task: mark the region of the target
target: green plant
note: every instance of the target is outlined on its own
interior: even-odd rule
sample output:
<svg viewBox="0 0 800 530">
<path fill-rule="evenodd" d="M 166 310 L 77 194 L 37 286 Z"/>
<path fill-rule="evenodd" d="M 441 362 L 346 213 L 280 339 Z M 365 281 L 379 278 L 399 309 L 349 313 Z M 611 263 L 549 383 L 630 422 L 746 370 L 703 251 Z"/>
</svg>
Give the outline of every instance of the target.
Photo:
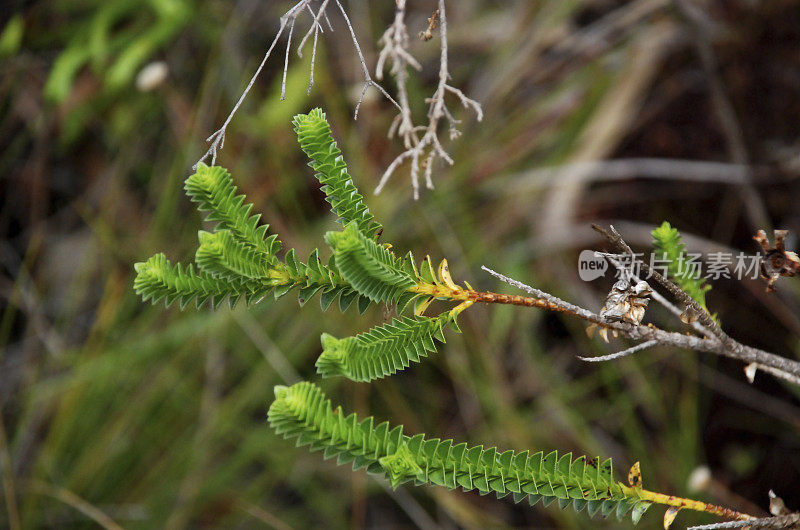
<svg viewBox="0 0 800 530">
<path fill-rule="evenodd" d="M 680 233 L 677 229 L 672 227 L 669 222 L 665 221 L 651 232 L 654 239 L 653 243 L 656 249 L 655 256 L 666 263 L 669 277 L 676 283 L 692 298 L 700 304 L 703 309 L 707 310 L 705 294 L 712 287 L 706 283 L 705 279 L 692 273 L 689 263 L 690 259 L 688 255 Z"/>
<path fill-rule="evenodd" d="M 475 303 L 499 303 L 565 311 L 609 330 L 630 331 L 626 324 L 610 323 L 590 313 L 543 294 L 534 298 L 475 291 L 466 281 L 462 287 L 452 279 L 446 259 L 435 268 L 429 255 L 418 268 L 411 253 L 398 258 L 389 245 L 378 241 L 383 229 L 367 209 L 351 178 L 321 109 L 295 117 L 294 124 L 301 145 L 344 229 L 326 233 L 325 238 L 333 254 L 324 265 L 315 249 L 305 264 L 298 260 L 292 248 L 280 259 L 277 235 L 267 236 L 268 226 L 258 226 L 259 217 L 237 192 L 227 170 L 201 165 L 186 181 L 185 191 L 209 220 L 218 223 L 212 232 L 199 231 L 199 243 L 194 265 L 171 264 L 162 253 L 136 265 L 135 291 L 146 301 L 217 306 L 227 298 L 232 305 L 242 298 L 251 304 L 271 293 L 277 298 L 296 288 L 301 306 L 319 292 L 322 309 L 327 309 L 337 297 L 342 312 L 357 298 L 360 312 L 375 302 L 396 305 L 400 313 L 413 312 L 359 335 L 338 339 L 324 333 L 321 338 L 323 350 L 316 367 L 322 377 L 341 375 L 355 381 L 367 381 L 392 374 L 436 351 L 436 341 L 444 342 L 445 323 L 458 331 L 457 316 Z M 614 479 L 611 462 L 556 453 L 500 451 L 434 438 L 404 435 L 401 426 L 390 428 L 386 421 L 376 426 L 372 417 L 361 421 L 333 406 L 315 385 L 303 381 L 290 387 L 278 386 L 268 415 L 271 426 L 286 437 L 296 437 L 298 445 L 310 445 L 311 450 L 324 450 L 325 456 L 387 477 L 394 487 L 408 481 L 506 496 L 512 494 L 517 502 L 526 499 L 532 504 L 555 502 L 594 514 L 630 514 L 636 523 L 651 504 L 669 505 L 665 520 L 667 527 L 679 509 L 699 510 L 730 518 L 747 519 L 748 515 L 705 503 L 643 490 L 638 464 L 629 472 L 627 485 Z M 423 316 L 434 299 L 454 304 L 435 316 Z"/>
<path fill-rule="evenodd" d="M 366 468 L 369 472 L 385 474 L 394 487 L 409 481 L 419 484 L 433 484 L 453 489 L 460 487 L 466 491 L 476 489 L 482 493 L 494 493 L 499 497 L 513 494 L 516 503 L 526 499 L 533 505 L 542 500 L 546 506 L 557 500 L 564 507 L 571 504 L 578 510 L 585 508 L 592 515 L 601 512 L 604 516 L 614 512 L 619 518 L 633 508 L 633 520 L 637 522 L 650 504 L 638 491 L 614 480 L 610 459 L 600 463 L 598 459 L 572 458 L 571 454 L 559 455 L 554 451 L 549 454 L 507 451 L 501 452 L 494 448 L 485 449 L 481 446 L 469 446 L 465 443 L 454 444 L 452 440 L 426 439 L 425 435 L 405 436 L 402 426 L 391 428 L 387 422 L 375 426 L 372 416 L 360 421 L 354 413 L 346 416 L 341 407 L 334 409 L 316 385 L 302 381 L 289 388 L 280 386 L 275 389 L 276 399 L 269 411 L 269 422 L 278 433 L 298 438 L 297 445 L 310 445 L 310 451 L 324 450 L 326 458 L 337 457 L 339 464 L 353 462 L 353 469 Z"/>
</svg>

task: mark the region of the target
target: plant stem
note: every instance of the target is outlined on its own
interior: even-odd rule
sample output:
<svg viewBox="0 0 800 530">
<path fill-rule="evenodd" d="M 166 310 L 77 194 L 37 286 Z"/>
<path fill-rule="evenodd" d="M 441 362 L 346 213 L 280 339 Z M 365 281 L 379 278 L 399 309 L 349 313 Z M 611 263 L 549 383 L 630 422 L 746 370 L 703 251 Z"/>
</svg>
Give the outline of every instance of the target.
<svg viewBox="0 0 800 530">
<path fill-rule="evenodd" d="M 687 509 L 709 513 L 729 519 L 738 520 L 745 520 L 754 519 L 754 516 L 716 505 L 703 502 L 655 492 L 643 489 L 625 487 L 627 490 L 636 494 L 643 500 L 680 509 Z"/>
<path fill-rule="evenodd" d="M 455 301 L 467 301 L 475 303 L 500 304 L 533 307 L 570 314 L 600 326 L 614 329 L 617 327 L 612 323 L 608 323 L 597 315 L 557 299 L 553 300 L 549 299 L 502 294 L 491 292 L 482 292 L 464 288 L 454 288 L 433 283 L 421 282 L 409 289 L 410 292 L 427 295 L 437 298 Z"/>
</svg>

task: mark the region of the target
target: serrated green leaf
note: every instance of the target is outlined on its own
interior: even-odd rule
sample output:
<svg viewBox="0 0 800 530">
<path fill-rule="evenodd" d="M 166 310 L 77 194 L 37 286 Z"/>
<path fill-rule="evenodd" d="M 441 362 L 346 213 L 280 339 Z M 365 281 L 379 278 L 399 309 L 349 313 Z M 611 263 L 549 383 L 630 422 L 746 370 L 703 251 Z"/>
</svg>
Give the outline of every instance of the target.
<svg viewBox="0 0 800 530">
<path fill-rule="evenodd" d="M 134 282 L 134 290 L 145 302 L 149 301 L 154 304 L 164 299 L 166 307 L 177 301 L 182 309 L 194 301 L 198 307 L 209 300 L 214 308 L 228 298 L 234 303 L 245 295 L 251 298 L 261 298 L 269 292 L 270 287 L 259 282 L 240 279 L 234 280 L 223 280 L 202 272 L 196 272 L 192 265 L 184 266 L 179 263 L 173 266 L 162 252 L 143 262 L 134 264 L 136 275 Z"/>
<path fill-rule="evenodd" d="M 404 317 L 393 319 L 391 323 L 376 327 L 364 333 L 351 337 L 336 339 L 324 333 L 322 340 L 323 351 L 316 363 L 318 373 L 324 377 L 342 375 L 352 380 L 365 382 L 388 376 L 406 368 L 413 362 L 420 362 L 420 358 L 435 350 L 431 338 L 440 333 L 443 325 L 451 317 L 446 313 L 437 318 L 419 317 L 414 318 Z M 421 348 L 420 344 L 431 344 Z"/>
<path fill-rule="evenodd" d="M 359 228 L 368 238 L 375 239 L 382 229 L 381 225 L 376 222 L 363 201 L 363 197 L 358 191 L 348 171 L 340 150 L 333 138 L 330 127 L 322 110 L 318 108 L 308 113 L 295 116 L 293 123 L 301 147 L 311 160 L 309 164 L 316 172 L 316 177 L 322 185 L 322 189 L 335 214 L 339 217 L 339 221 L 345 225 L 354 221 Z"/>
<path fill-rule="evenodd" d="M 532 466 L 527 453 L 499 452 L 494 448 L 484 449 L 480 446 L 453 445 L 452 440 L 426 439 L 424 435 L 406 436 L 398 427 L 392 428 L 385 422 L 375 427 L 372 416 L 360 422 L 352 415 L 345 421 L 340 408 L 334 412 L 329 401 L 314 384 L 302 382 L 290 387 L 278 387 L 268 415 L 270 424 L 279 434 L 299 439 L 300 444 L 326 448 L 326 454 L 338 455 L 341 463 L 353 461 L 371 471 L 383 474 L 395 486 L 410 480 L 450 488 L 476 489 L 482 493 L 494 493 L 499 497 L 513 493 L 517 503 L 527 497 L 532 505 L 541 500 L 545 505 L 557 500 L 563 507 L 588 508 L 591 515 L 598 512 L 623 514 L 636 505 L 636 516 L 640 518 L 645 508 L 632 491 L 615 482 L 608 488 L 587 473 L 580 479 L 574 476 L 555 477 L 555 467 L 537 466 L 535 457 Z M 588 492 L 582 499 L 569 498 L 568 491 Z M 563 458 L 551 453 L 545 461 L 566 462 Z M 548 493 L 526 493 L 537 489 Z"/>
<path fill-rule="evenodd" d="M 402 293 L 415 284 L 415 280 L 403 270 L 402 264 L 391 251 L 365 236 L 359 229 L 355 222 L 350 222 L 343 231 L 326 233 L 325 238 L 334 253 L 336 264 L 344 280 L 362 295 L 375 302 L 396 302 Z"/>
</svg>

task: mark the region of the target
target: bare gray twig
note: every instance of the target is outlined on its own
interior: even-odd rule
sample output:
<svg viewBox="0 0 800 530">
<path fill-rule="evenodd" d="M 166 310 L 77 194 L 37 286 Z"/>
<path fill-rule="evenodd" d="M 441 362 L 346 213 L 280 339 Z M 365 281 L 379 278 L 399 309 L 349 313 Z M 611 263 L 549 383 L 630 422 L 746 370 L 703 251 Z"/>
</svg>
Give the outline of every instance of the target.
<svg viewBox="0 0 800 530">
<path fill-rule="evenodd" d="M 736 528 L 769 529 L 785 529 L 800 528 L 800 512 L 786 515 L 769 517 L 739 521 L 734 521 L 694 526 L 688 528 L 687 530 L 710 530 Z"/>
<path fill-rule="evenodd" d="M 580 360 L 588 362 L 601 362 L 619 359 L 651 347 L 657 345 L 657 341 L 652 340 L 634 346 L 622 351 L 607 355 L 592 357 L 585 357 L 577 356 Z"/>
<path fill-rule="evenodd" d="M 289 27 L 289 34 L 288 34 L 283 73 L 281 85 L 281 90 L 280 99 L 281 101 L 285 100 L 285 95 L 286 79 L 288 71 L 289 54 L 291 47 L 292 37 L 295 24 L 296 18 L 292 18 Z"/>
<path fill-rule="evenodd" d="M 355 35 L 355 33 L 349 18 L 340 1 L 336 0 L 336 3 L 345 21 L 350 33 L 361 64 L 362 69 L 365 79 L 364 85 L 359 99 L 355 107 L 353 118 L 357 120 L 360 107 L 363 101 L 365 94 L 369 87 L 373 86 L 399 109 L 401 108 L 396 101 L 388 93 L 384 88 L 373 80 L 368 69 L 360 46 Z"/>
<path fill-rule="evenodd" d="M 327 10 L 330 0 L 323 0 L 316 15 L 310 5 L 314 0 L 300 0 L 280 18 L 280 26 L 264 57 L 231 111 L 220 128 L 209 136 L 206 140 L 210 145 L 204 155 L 193 165 L 193 169 L 210 157 L 211 165 L 215 164 L 218 153 L 224 146 L 227 128 L 248 94 L 287 27 L 289 28 L 282 76 L 281 91 L 281 100 L 285 99 L 286 81 L 293 33 L 297 17 L 307 11 L 311 14 L 312 22 L 310 28 L 301 41 L 298 47 L 298 55 L 302 56 L 302 49 L 312 32 L 314 37 L 309 85 L 308 92 L 314 84 L 314 68 L 318 35 L 322 30 L 320 19 L 324 16 L 332 32 L 333 28 L 327 16 Z M 370 75 L 364 57 L 348 16 L 340 2 L 336 0 L 337 5 L 346 23 L 359 58 L 365 79 L 365 83 L 361 96 L 355 109 L 354 118 L 357 118 L 359 108 L 367 89 L 372 86 L 378 89 L 380 93 L 399 109 L 399 105 L 383 87 L 374 81 Z"/>
<path fill-rule="evenodd" d="M 754 362 L 745 367 L 745 372 L 748 376 L 748 380 L 752 383 L 755 376 L 756 371 L 759 370 L 769 373 L 776 377 L 797 385 L 800 385 L 800 377 L 790 374 L 783 370 L 778 369 L 771 366 L 764 365 L 756 362 Z M 748 369 L 752 371 L 752 380 L 750 377 Z"/>
<path fill-rule="evenodd" d="M 200 163 L 211 157 L 211 165 L 215 165 L 218 152 L 224 145 L 227 128 L 260 74 L 290 19 L 294 21 L 298 12 L 302 11 L 311 0 L 301 0 L 281 17 L 279 29 L 261 62 L 234 106 L 221 127 L 207 138 L 206 141 L 211 143 L 207 152 L 192 166 L 195 171 Z"/>
<path fill-rule="evenodd" d="M 312 25 L 304 36 L 299 45 L 297 51 L 298 57 L 302 58 L 302 51 L 304 48 L 305 44 L 313 31 L 314 40 L 313 40 L 311 61 L 309 79 L 309 85 L 307 91 L 307 95 L 309 95 L 314 84 L 314 68 L 316 57 L 316 53 L 318 38 L 318 34 L 324 31 L 320 22 L 320 18 L 325 15 L 327 21 L 326 9 L 330 0 L 324 0 L 320 7 L 319 11 L 315 15 L 309 4 L 307 7 L 314 18 Z M 328 20 L 329 28 L 330 26 L 330 21 Z"/>
<path fill-rule="evenodd" d="M 445 97 L 448 92 L 456 95 L 464 107 L 473 111 L 478 121 L 482 120 L 483 114 L 481 105 L 468 97 L 459 89 L 448 84 L 450 77 L 448 66 L 447 20 L 444 0 L 439 0 L 438 16 L 441 40 L 439 80 L 434 94 L 428 100 L 428 124 L 424 126 L 415 126 L 412 121 L 410 107 L 407 100 L 403 102 L 408 64 L 416 68 L 418 64 L 408 51 L 408 34 L 404 24 L 405 10 L 405 0 L 398 0 L 394 23 L 388 28 L 381 41 L 384 46 L 378 63 L 381 68 L 387 59 L 392 60 L 392 70 L 398 72 L 398 91 L 401 101 L 399 112 L 389 133 L 390 137 L 396 133 L 403 139 L 406 150 L 395 158 L 383 174 L 374 192 L 380 193 L 394 172 L 405 162 L 410 160 L 412 185 L 415 201 L 419 196 L 419 183 L 420 165 L 423 169 L 426 187 L 431 190 L 433 186 L 432 177 L 433 165 L 436 159 L 441 159 L 449 165 L 453 165 L 453 160 L 440 142 L 438 128 L 443 118 L 449 124 L 449 134 L 451 141 L 461 134 L 455 125 L 459 124 L 445 104 Z"/>
<path fill-rule="evenodd" d="M 614 331 L 619 335 L 635 340 L 652 341 L 658 344 L 712 353 L 740 360 L 747 363 L 757 363 L 759 368 L 790 382 L 796 383 L 800 382 L 800 362 L 785 358 L 769 352 L 741 344 L 729 337 L 697 303 L 676 285 L 648 267 L 645 263 L 637 262 L 644 272 L 650 271 L 654 279 L 676 297 L 682 303 L 695 309 L 701 324 L 712 336 L 704 337 L 662 330 L 652 325 L 637 325 L 621 322 L 609 322 L 599 315 L 505 276 L 485 267 L 483 269 L 499 279 L 528 292 L 555 305 L 563 311 L 603 327 Z M 616 249 L 630 255 L 634 259 L 633 251 L 614 229 L 611 233 L 596 225 L 592 227 L 605 236 Z"/>
</svg>

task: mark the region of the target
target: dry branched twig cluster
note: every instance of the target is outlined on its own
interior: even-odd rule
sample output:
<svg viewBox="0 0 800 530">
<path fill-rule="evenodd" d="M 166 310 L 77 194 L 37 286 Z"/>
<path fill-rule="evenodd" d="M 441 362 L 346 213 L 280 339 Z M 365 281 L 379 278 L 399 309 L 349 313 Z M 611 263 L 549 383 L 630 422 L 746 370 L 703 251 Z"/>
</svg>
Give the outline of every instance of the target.
<svg viewBox="0 0 800 530">
<path fill-rule="evenodd" d="M 410 159 L 412 165 L 410 170 L 415 200 L 419 195 L 419 181 L 420 165 L 424 171 L 426 188 L 433 189 L 432 172 L 435 160 L 440 159 L 450 165 L 454 162 L 441 143 L 438 130 L 441 119 L 446 120 L 451 141 L 459 137 L 460 132 L 456 126 L 459 122 L 448 108 L 445 101 L 447 93 L 455 94 L 464 107 L 473 111 L 478 121 L 483 119 L 482 105 L 468 97 L 459 89 L 449 84 L 447 26 L 445 0 L 439 0 L 439 7 L 429 19 L 428 29 L 419 36 L 427 41 L 438 24 L 441 37 L 440 67 L 437 88 L 431 97 L 426 100 L 428 104 L 428 123 L 424 125 L 414 125 L 406 87 L 409 66 L 419 70 L 421 66 L 408 51 L 409 43 L 408 31 L 405 23 L 406 0 L 396 0 L 395 18 L 380 40 L 383 45 L 376 68 L 376 77 L 382 79 L 384 63 L 391 61 L 390 73 L 396 77 L 400 109 L 389 130 L 389 137 L 400 136 L 406 150 L 395 158 L 384 173 L 375 191 L 379 193 L 399 166 Z"/>
<path fill-rule="evenodd" d="M 280 18 L 280 27 L 261 62 L 221 127 L 209 136 L 206 141 L 211 142 L 210 147 L 192 168 L 196 169 L 199 163 L 211 158 L 211 165 L 215 164 L 218 153 L 224 146 L 225 137 L 228 126 L 255 82 L 284 32 L 288 28 L 287 42 L 284 60 L 283 75 L 281 86 L 281 99 L 285 99 L 286 79 L 295 24 L 299 15 L 308 11 L 312 18 L 312 24 L 298 46 L 298 55 L 302 58 L 302 51 L 308 39 L 313 35 L 313 43 L 308 93 L 314 84 L 314 69 L 318 36 L 324 30 L 321 23 L 321 18 L 325 18 L 329 31 L 333 31 L 333 26 L 328 17 L 327 10 L 331 0 L 323 0 L 316 14 L 311 6 L 315 0 L 300 0 Z M 364 78 L 364 83 L 362 91 L 354 112 L 354 118 L 357 119 L 359 109 L 368 88 L 374 87 L 390 101 L 399 108 L 397 103 L 382 86 L 375 82 L 371 76 L 350 20 L 340 0 L 334 0 L 347 26 L 360 61 Z"/>
<path fill-rule="evenodd" d="M 439 29 L 441 37 L 440 67 L 437 86 L 432 96 L 426 100 L 428 123 L 424 125 L 414 125 L 412 117 L 412 103 L 408 97 L 407 84 L 409 67 L 419 71 L 423 67 L 409 52 L 409 34 L 406 22 L 406 0 L 396 0 L 395 18 L 380 39 L 381 48 L 376 67 L 375 78 L 371 75 L 351 22 L 340 0 L 333 0 L 345 22 L 359 60 L 364 79 L 362 90 L 354 108 L 354 119 L 358 118 L 359 111 L 368 89 L 374 87 L 399 110 L 389 130 L 388 137 L 401 137 L 405 151 L 396 157 L 383 174 L 375 192 L 379 193 L 392 175 L 405 162 L 411 160 L 410 169 L 414 198 L 419 198 L 419 173 L 422 166 L 427 189 L 433 188 L 432 173 L 435 160 L 440 159 L 452 166 L 453 160 L 439 139 L 439 125 L 443 119 L 447 122 L 450 140 L 456 139 L 461 133 L 456 126 L 459 122 L 446 105 L 445 99 L 448 93 L 456 96 L 464 107 L 473 111 L 478 121 L 483 119 L 481 104 L 466 96 L 463 91 L 449 84 L 447 29 L 445 1 L 439 0 L 439 7 L 428 20 L 428 28 L 420 33 L 420 40 L 432 40 L 434 31 Z M 311 24 L 297 47 L 300 58 L 307 43 L 313 37 L 308 93 L 314 85 L 314 71 L 319 34 L 326 31 L 322 24 L 323 18 L 329 32 L 334 30 L 327 12 L 332 0 L 316 0 L 320 5 L 314 12 L 314 0 L 300 0 L 281 17 L 278 31 L 261 62 L 221 127 L 206 139 L 211 145 L 194 167 L 210 158 L 211 165 L 215 164 L 219 152 L 224 146 L 227 128 L 254 84 L 283 34 L 288 32 L 284 60 L 280 99 L 285 99 L 286 83 L 292 40 L 297 19 L 303 13 L 310 13 Z M 382 81 L 387 60 L 391 64 L 390 73 L 395 79 L 397 87 L 397 101 L 376 80 Z"/>
</svg>

